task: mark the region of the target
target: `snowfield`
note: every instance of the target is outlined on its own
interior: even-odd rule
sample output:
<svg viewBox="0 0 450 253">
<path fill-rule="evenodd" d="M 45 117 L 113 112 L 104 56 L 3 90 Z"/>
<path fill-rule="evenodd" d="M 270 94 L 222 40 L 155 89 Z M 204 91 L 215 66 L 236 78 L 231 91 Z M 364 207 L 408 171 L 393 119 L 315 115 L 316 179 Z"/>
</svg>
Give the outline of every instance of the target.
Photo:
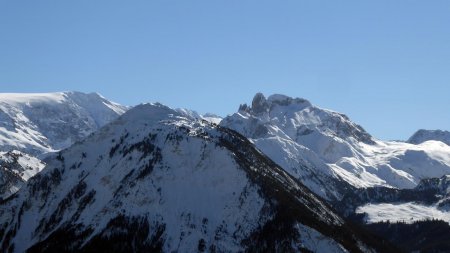
<svg viewBox="0 0 450 253">
<path fill-rule="evenodd" d="M 435 206 L 427 206 L 410 202 L 412 203 L 402 203 L 394 204 L 390 203 L 372 204 L 368 204 L 357 208 L 356 213 L 366 213 L 366 222 L 370 223 L 383 222 L 381 221 L 397 222 L 412 223 L 418 221 L 436 219 L 442 220 L 450 223 L 450 212 L 440 210 Z"/>
<path fill-rule="evenodd" d="M 414 188 L 422 179 L 442 176 L 450 173 L 450 147 L 444 143 L 439 141 L 428 141 L 417 145 L 401 142 L 390 142 L 375 140 L 375 144 L 370 145 L 363 143 L 358 143 L 354 145 L 357 156 L 353 157 L 342 157 L 337 163 L 329 164 L 335 173 L 342 177 L 347 179 L 348 182 L 357 187 L 366 187 L 383 186 L 399 188 Z"/>
</svg>

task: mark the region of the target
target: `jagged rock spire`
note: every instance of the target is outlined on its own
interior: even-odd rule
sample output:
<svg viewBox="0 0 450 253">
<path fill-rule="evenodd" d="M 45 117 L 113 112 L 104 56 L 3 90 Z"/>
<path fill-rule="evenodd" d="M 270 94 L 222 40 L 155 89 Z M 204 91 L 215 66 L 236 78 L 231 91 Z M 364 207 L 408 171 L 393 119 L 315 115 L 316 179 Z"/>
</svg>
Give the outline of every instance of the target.
<svg viewBox="0 0 450 253">
<path fill-rule="evenodd" d="M 252 101 L 252 111 L 257 114 L 260 113 L 266 112 L 269 108 L 269 105 L 265 97 L 262 93 L 257 93 L 254 97 Z"/>
</svg>

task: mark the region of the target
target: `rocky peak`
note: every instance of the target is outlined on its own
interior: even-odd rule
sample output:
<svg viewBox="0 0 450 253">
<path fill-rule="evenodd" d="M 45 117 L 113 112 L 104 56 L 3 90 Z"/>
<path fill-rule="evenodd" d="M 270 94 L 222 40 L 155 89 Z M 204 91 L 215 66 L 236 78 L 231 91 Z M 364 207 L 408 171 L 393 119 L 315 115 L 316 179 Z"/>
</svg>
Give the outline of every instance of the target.
<svg viewBox="0 0 450 253">
<path fill-rule="evenodd" d="M 270 96 L 269 96 L 267 100 L 268 100 L 270 104 L 275 104 L 283 106 L 286 106 L 294 104 L 301 104 L 305 106 L 305 107 L 310 106 L 311 106 L 311 104 L 308 100 L 301 98 L 294 98 L 284 95 L 278 94 L 274 94 Z"/>
<path fill-rule="evenodd" d="M 268 111 L 269 107 L 269 105 L 265 97 L 262 93 L 257 93 L 254 97 L 252 101 L 252 111 L 257 114 L 263 113 Z"/>
<path fill-rule="evenodd" d="M 449 131 L 439 130 L 430 130 L 420 129 L 409 138 L 407 142 L 410 143 L 414 144 L 418 144 L 431 140 L 440 141 L 448 145 L 450 145 L 450 133 Z"/>
<path fill-rule="evenodd" d="M 285 95 L 279 94 L 275 94 L 271 95 L 267 98 L 261 93 L 256 93 L 252 101 L 251 107 L 246 104 L 241 104 L 239 108 L 239 112 L 245 112 L 252 113 L 256 115 L 271 111 L 275 106 L 285 106 L 296 105 L 301 107 L 295 109 L 300 110 L 313 105 L 309 101 L 302 98 L 293 98 Z"/>
</svg>

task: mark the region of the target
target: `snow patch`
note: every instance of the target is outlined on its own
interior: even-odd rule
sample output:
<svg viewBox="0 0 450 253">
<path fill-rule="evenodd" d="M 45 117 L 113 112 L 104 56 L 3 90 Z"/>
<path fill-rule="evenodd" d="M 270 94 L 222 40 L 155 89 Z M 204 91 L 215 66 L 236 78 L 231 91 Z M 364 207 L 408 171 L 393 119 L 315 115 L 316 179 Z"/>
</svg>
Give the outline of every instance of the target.
<svg viewBox="0 0 450 253">
<path fill-rule="evenodd" d="M 385 221 L 394 222 L 399 222 L 412 223 L 416 221 L 436 219 L 442 220 L 450 223 L 450 212 L 441 211 L 435 205 L 431 206 L 427 206 L 418 204 L 416 203 L 410 202 L 408 203 L 401 203 L 393 204 L 389 203 L 373 204 L 369 204 L 361 206 L 356 209 L 356 213 L 363 213 L 367 214 L 366 221 L 369 223 L 373 223 Z"/>
</svg>

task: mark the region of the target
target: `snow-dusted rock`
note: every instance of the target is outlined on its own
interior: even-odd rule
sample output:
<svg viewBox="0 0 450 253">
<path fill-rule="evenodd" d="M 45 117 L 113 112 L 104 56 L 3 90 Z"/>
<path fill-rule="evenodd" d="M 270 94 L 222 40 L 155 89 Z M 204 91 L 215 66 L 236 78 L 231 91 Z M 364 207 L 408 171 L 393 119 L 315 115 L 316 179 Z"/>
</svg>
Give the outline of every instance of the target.
<svg viewBox="0 0 450 253">
<path fill-rule="evenodd" d="M 10 151 L 8 152 L 0 152 L 0 200 L 5 198 L 16 192 L 26 181 L 37 173 L 42 170 L 45 165 L 42 161 L 32 156 L 26 154 L 19 151 Z"/>
</svg>

